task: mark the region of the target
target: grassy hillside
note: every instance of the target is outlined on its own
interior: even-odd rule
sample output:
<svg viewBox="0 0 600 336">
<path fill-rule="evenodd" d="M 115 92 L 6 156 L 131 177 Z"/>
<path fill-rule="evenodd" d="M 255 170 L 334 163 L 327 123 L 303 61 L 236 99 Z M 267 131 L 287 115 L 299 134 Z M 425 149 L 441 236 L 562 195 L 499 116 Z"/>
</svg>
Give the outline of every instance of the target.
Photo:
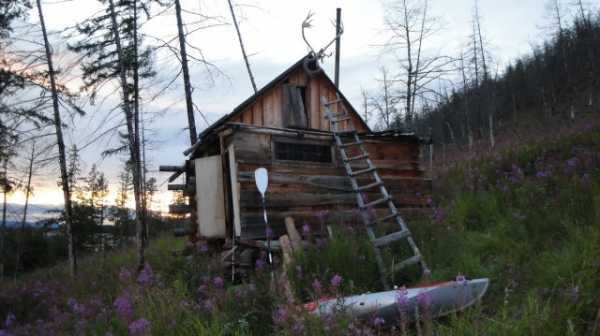
<svg viewBox="0 0 600 336">
<path fill-rule="evenodd" d="M 600 129 L 593 129 L 580 134 L 535 144 L 479 161 L 465 162 L 439 179 L 432 205 L 435 209 L 432 219 L 409 223 L 433 271 L 434 279 L 452 279 L 460 273 L 472 277 L 490 277 L 492 286 L 482 303 L 466 312 L 438 321 L 425 320 L 406 331 L 382 329 L 376 321 L 354 321 L 341 314 L 322 320 L 309 316 L 297 305 L 287 302 L 281 286 L 272 285 L 272 277 L 260 259 L 256 274 L 243 285 L 233 286 L 220 276 L 216 259 L 202 246 L 195 246 L 193 256 L 174 255 L 171 251 L 184 249 L 183 241 L 165 237 L 153 241 L 148 252 L 148 266 L 138 277 L 131 268 L 134 263 L 134 251 L 116 252 L 105 257 L 95 256 L 83 260 L 77 281 L 70 280 L 64 267 L 41 270 L 27 276 L 15 285 L 10 280 L 1 284 L 0 299 L 0 335 L 54 334 L 97 335 L 371 335 L 403 334 L 476 335 L 600 335 L 600 183 Z M 306 230 L 311 246 L 296 258 L 288 273 L 297 296 L 306 299 L 321 295 L 341 295 L 379 289 L 377 272 L 362 228 L 356 223 L 343 223 L 320 214 L 309 226 L 317 227 L 323 219 L 334 228 L 334 237 L 328 241 L 317 239 Z M 415 276 L 408 274 L 393 280 L 398 285 L 415 281 Z"/>
</svg>

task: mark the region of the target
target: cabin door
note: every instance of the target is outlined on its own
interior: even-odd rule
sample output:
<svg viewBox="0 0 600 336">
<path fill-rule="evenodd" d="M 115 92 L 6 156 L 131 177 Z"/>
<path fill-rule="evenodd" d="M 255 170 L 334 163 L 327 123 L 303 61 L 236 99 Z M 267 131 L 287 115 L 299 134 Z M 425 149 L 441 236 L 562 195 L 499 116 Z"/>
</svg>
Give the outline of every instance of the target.
<svg viewBox="0 0 600 336">
<path fill-rule="evenodd" d="M 196 194 L 198 229 L 201 236 L 208 238 L 225 238 L 226 232 L 224 203 L 222 161 L 220 155 L 198 158 L 195 162 Z"/>
</svg>

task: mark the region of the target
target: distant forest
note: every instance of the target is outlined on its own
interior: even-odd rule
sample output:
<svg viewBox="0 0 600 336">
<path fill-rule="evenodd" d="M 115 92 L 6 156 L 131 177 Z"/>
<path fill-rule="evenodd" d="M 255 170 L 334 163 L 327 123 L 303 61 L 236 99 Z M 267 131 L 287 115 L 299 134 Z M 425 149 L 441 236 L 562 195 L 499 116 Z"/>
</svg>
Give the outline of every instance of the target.
<svg viewBox="0 0 600 336">
<path fill-rule="evenodd" d="M 456 70 L 459 74 L 459 83 L 446 92 L 436 93 L 436 102 L 427 101 L 420 107 L 421 111 L 415 114 L 411 124 L 407 124 L 406 119 L 397 116 L 394 126 L 412 129 L 424 137 L 430 137 L 435 144 L 471 145 L 478 141 L 488 142 L 493 147 L 496 134 L 523 124 L 542 123 L 571 122 L 587 114 L 597 113 L 600 100 L 600 13 L 587 13 L 579 2 L 571 25 L 566 26 L 557 7 L 553 13 L 553 35 L 542 45 L 533 48 L 533 52 L 514 61 L 498 74 L 493 74 L 485 63 L 485 50 L 475 43 L 467 59 L 458 59 Z"/>
</svg>

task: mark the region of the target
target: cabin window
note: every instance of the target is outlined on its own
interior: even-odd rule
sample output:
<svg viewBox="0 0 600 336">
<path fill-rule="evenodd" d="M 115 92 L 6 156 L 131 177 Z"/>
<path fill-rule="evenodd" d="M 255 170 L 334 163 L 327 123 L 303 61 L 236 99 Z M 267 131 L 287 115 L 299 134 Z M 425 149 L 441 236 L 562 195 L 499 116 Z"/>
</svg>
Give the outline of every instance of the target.
<svg viewBox="0 0 600 336">
<path fill-rule="evenodd" d="M 275 159 L 279 160 L 302 161 L 313 162 L 328 163 L 332 163 L 332 156 L 331 147 L 327 145 L 322 145 L 302 143 L 274 142 L 275 152 Z"/>
</svg>

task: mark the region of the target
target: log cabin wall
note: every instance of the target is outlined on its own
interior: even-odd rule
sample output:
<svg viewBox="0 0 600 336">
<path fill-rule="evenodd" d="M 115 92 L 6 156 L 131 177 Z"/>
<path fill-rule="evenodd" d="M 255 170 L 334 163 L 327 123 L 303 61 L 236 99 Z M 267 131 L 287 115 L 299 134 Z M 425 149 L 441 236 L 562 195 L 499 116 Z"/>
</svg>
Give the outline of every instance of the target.
<svg viewBox="0 0 600 336">
<path fill-rule="evenodd" d="M 245 107 L 241 112 L 232 117 L 229 121 L 260 126 L 278 127 L 283 128 L 288 127 L 284 123 L 284 113 L 286 113 L 284 101 L 285 99 L 284 94 L 285 86 L 288 85 L 302 89 L 304 98 L 304 107 L 308 123 L 306 128 L 330 131 L 329 121 L 325 119 L 324 114 L 320 101 L 321 96 L 325 97 L 328 101 L 336 100 L 336 89 L 331 82 L 322 71 L 315 75 L 309 76 L 301 66 L 295 69 L 285 78 L 255 99 L 250 105 Z M 349 104 L 343 103 L 345 108 L 350 114 L 352 118 L 352 122 L 359 132 L 367 132 L 369 131 L 360 117 L 351 111 L 355 111 Z M 341 129 L 348 129 L 351 124 L 347 121 L 341 124 Z M 334 105 L 333 110 L 337 112 L 338 107 Z"/>
<path fill-rule="evenodd" d="M 236 187 L 232 196 L 238 207 L 238 218 L 242 239 L 264 239 L 265 235 L 260 196 L 254 182 L 254 170 L 263 166 L 269 170 L 269 185 L 267 193 L 267 204 L 270 223 L 276 237 L 285 233 L 284 218 L 289 215 L 295 218 L 298 226 L 307 223 L 317 230 L 320 226 L 320 220 L 314 215 L 320 210 L 328 210 L 327 221 L 344 218 L 358 218 L 356 199 L 331 139 L 331 135 L 304 134 L 298 137 L 299 132 L 253 128 L 241 129 L 231 132 L 227 140 L 231 162 L 235 167 L 230 169 L 235 175 L 231 181 Z M 393 196 L 402 215 L 411 217 L 424 212 L 431 189 L 431 181 L 425 177 L 419 165 L 419 143 L 402 138 L 378 137 L 370 136 L 364 139 L 368 151 L 388 189 Z M 277 147 L 282 143 L 294 145 L 325 146 L 331 151 L 330 162 L 313 162 L 279 159 Z M 368 199 L 378 198 L 376 193 L 365 193 Z M 372 210 L 378 215 L 383 212 L 383 208 Z M 367 179 L 359 180 L 359 184 L 369 184 Z"/>
</svg>

